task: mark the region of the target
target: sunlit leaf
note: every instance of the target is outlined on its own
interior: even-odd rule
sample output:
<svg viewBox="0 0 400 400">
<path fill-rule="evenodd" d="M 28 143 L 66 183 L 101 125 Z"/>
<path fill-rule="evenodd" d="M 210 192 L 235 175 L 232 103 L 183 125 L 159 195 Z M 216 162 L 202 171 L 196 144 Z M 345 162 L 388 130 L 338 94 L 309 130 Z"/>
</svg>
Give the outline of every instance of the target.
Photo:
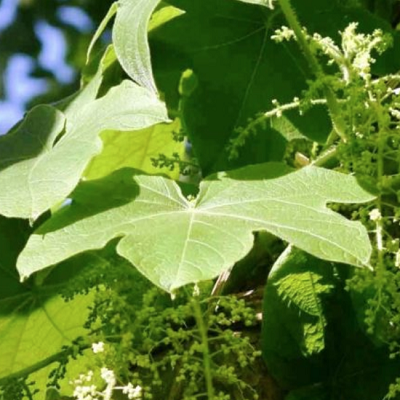
<svg viewBox="0 0 400 400">
<path fill-rule="evenodd" d="M 173 132 L 179 132 L 180 128 L 179 118 L 170 124 L 160 124 L 141 130 L 133 132 L 126 132 L 106 131 L 101 136 L 103 144 L 103 149 L 102 153 L 95 157 L 89 165 L 84 174 L 87 179 L 96 179 L 104 176 L 120 168 L 127 167 L 132 167 L 151 174 L 162 173 L 167 174 L 176 180 L 179 176 L 179 170 L 177 167 L 174 171 L 164 168 L 153 167 L 152 158 L 157 158 L 160 153 L 172 158 L 173 152 L 183 156 L 184 150 L 184 146 L 182 142 L 177 142 L 173 140 Z"/>
<path fill-rule="evenodd" d="M 148 27 L 151 15 L 158 4 L 161 0 L 120 0 L 116 18 L 113 30 L 113 43 L 120 63 L 126 72 L 134 81 L 147 88 L 154 93 L 157 93 L 152 71 L 149 46 L 147 37 Z"/>
<path fill-rule="evenodd" d="M 0 187 L 3 188 L 0 193 L 0 214 L 10 217 L 36 218 L 55 204 L 61 201 L 74 189 L 90 160 L 102 150 L 102 143 L 98 135 L 103 131 L 108 130 L 130 131 L 142 129 L 160 122 L 168 121 L 165 106 L 151 92 L 126 79 L 119 85 L 110 89 L 106 95 L 82 106 L 66 123 L 66 132 L 58 141 L 56 140 L 64 126 L 64 114 L 49 106 L 39 106 L 30 112 L 23 123 L 11 134 L 0 138 Z"/>
<path fill-rule="evenodd" d="M 197 200 L 189 200 L 183 197 L 176 183 L 163 177 L 133 175 L 132 170 L 122 170 L 101 180 L 85 182 L 74 191 L 72 205 L 62 210 L 36 231 L 30 238 L 18 261 L 18 268 L 22 278 L 81 252 L 102 247 L 113 238 L 121 237 L 117 249 L 118 253 L 129 260 L 152 282 L 169 292 L 186 284 L 212 278 L 230 267 L 249 252 L 253 245 L 253 231 L 265 230 L 320 258 L 361 266 L 368 265 L 371 252 L 371 247 L 366 230 L 360 223 L 350 221 L 325 207 L 328 202 L 356 203 L 372 200 L 372 196 L 358 186 L 354 177 L 314 167 L 308 167 L 281 177 L 285 169 L 279 164 L 261 164 L 226 173 L 219 173 L 202 182 Z"/>
</svg>

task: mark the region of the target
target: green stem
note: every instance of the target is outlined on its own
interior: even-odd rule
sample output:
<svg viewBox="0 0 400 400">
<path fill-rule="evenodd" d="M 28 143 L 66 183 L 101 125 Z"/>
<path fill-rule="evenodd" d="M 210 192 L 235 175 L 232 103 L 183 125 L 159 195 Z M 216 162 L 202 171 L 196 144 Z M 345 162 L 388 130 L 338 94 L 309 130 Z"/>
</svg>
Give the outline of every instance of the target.
<svg viewBox="0 0 400 400">
<path fill-rule="evenodd" d="M 290 0 L 278 0 L 284 15 L 290 27 L 293 31 L 302 50 L 308 62 L 313 73 L 317 79 L 321 79 L 323 82 L 323 89 L 334 128 L 338 135 L 345 141 L 347 136 L 346 131 L 347 131 L 345 122 L 342 117 L 339 105 L 336 96 L 332 90 L 324 81 L 324 73 L 322 68 L 317 59 L 314 55 L 310 47 L 305 34 L 291 5 Z"/>
<path fill-rule="evenodd" d="M 204 320 L 200 304 L 197 296 L 194 296 L 192 303 L 197 326 L 201 337 L 203 354 L 203 359 L 204 373 L 205 377 L 208 400 L 214 400 L 214 391 L 212 375 L 211 364 L 211 360 L 210 351 L 208 343 L 208 337 L 207 333 L 208 329 Z"/>
<path fill-rule="evenodd" d="M 8 381 L 12 379 L 16 379 L 23 378 L 59 360 L 66 354 L 66 351 L 64 350 L 49 357 L 39 362 L 21 370 L 17 372 L 8 375 L 0 379 L 0 386 L 4 385 Z"/>
<path fill-rule="evenodd" d="M 383 134 L 386 130 L 385 124 L 381 117 L 383 111 L 379 108 L 377 109 L 378 121 L 378 141 L 377 164 L 377 181 L 380 186 L 383 180 L 384 172 L 384 160 L 385 138 Z M 376 222 L 376 236 L 378 255 L 378 260 L 379 272 L 377 273 L 382 273 L 384 268 L 383 227 L 382 214 L 382 197 L 381 192 L 377 198 L 377 207 L 381 216 Z M 379 189 L 381 190 L 381 186 Z"/>
<path fill-rule="evenodd" d="M 67 355 L 69 354 L 69 349 L 66 349 L 52 355 L 30 366 L 8 375 L 4 377 L 0 378 L 0 386 L 4 385 L 7 382 L 12 379 L 18 379 L 23 378 L 36 372 L 42 369 L 55 362 L 59 361 Z M 81 345 L 79 349 L 84 350 L 90 348 L 90 345 Z"/>
<path fill-rule="evenodd" d="M 329 163 L 332 160 L 337 157 L 337 146 L 333 146 L 329 148 L 324 152 L 322 153 L 311 163 L 311 165 L 318 166 L 322 167 Z"/>
</svg>

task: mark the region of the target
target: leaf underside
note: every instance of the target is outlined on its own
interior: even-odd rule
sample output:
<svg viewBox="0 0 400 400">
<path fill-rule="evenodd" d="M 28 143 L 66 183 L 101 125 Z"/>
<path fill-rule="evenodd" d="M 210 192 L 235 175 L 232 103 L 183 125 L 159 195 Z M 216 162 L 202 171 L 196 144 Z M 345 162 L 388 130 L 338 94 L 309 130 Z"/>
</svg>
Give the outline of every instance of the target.
<svg viewBox="0 0 400 400">
<path fill-rule="evenodd" d="M 200 193 L 195 201 L 190 201 L 183 197 L 177 184 L 163 177 L 134 175 L 131 169 L 121 170 L 102 179 L 82 183 L 72 195 L 73 203 L 58 212 L 32 235 L 18 260 L 18 269 L 22 278 L 81 252 L 104 247 L 112 238 L 121 237 L 116 251 L 127 259 L 151 281 L 165 290 L 170 291 L 189 283 L 211 279 L 230 267 L 249 252 L 253 243 L 253 232 L 265 230 L 320 258 L 361 266 L 369 264 L 371 247 L 366 230 L 359 222 L 353 222 L 325 207 L 328 202 L 353 203 L 371 201 L 373 197 L 360 188 L 353 177 L 320 168 L 310 167 L 282 176 L 283 170 L 281 164 L 261 164 L 226 173 L 216 174 L 203 181 L 200 186 Z"/>
</svg>

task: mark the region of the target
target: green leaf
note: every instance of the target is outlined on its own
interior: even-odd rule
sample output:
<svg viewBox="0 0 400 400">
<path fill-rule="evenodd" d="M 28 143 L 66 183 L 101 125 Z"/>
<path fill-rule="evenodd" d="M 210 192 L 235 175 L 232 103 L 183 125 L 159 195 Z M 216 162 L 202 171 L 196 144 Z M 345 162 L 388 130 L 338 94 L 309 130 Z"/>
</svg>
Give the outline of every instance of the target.
<svg viewBox="0 0 400 400">
<path fill-rule="evenodd" d="M 371 248 L 366 230 L 359 222 L 352 222 L 325 207 L 327 202 L 357 203 L 369 201 L 374 198 L 358 186 L 354 177 L 314 167 L 308 167 L 293 173 L 282 176 L 288 169 L 280 164 L 263 164 L 211 176 L 200 184 L 200 192 L 196 200 L 190 201 L 183 197 L 176 183 L 163 177 L 151 176 L 134 176 L 132 170 L 122 170 L 101 180 L 82 183 L 72 195 L 72 205 L 63 209 L 40 227 L 30 238 L 18 261 L 18 267 L 22 280 L 33 273 L 81 252 L 102 247 L 113 238 L 121 237 L 116 251 L 130 261 L 152 282 L 165 290 L 170 291 L 189 283 L 213 278 L 245 256 L 252 248 L 254 231 L 265 230 L 320 258 L 361 266 L 369 263 Z"/>
<path fill-rule="evenodd" d="M 152 72 L 149 46 L 147 36 L 148 27 L 151 15 L 161 0 L 120 0 L 116 18 L 113 30 L 113 42 L 119 62 L 129 76 L 135 81 L 155 94 L 157 91 Z"/>
<path fill-rule="evenodd" d="M 135 132 L 126 132 L 106 131 L 101 136 L 103 144 L 103 151 L 91 161 L 84 174 L 85 178 L 90 179 L 97 179 L 106 175 L 120 168 L 129 167 L 135 168 L 150 174 L 163 173 L 177 179 L 179 176 L 179 170 L 170 171 L 165 168 L 156 168 L 152 164 L 151 158 L 157 158 L 160 153 L 170 157 L 176 152 L 183 157 L 184 151 L 184 145 L 173 140 L 173 132 L 179 132 L 180 128 L 179 118 L 170 124 L 160 124 Z"/>
<path fill-rule="evenodd" d="M 389 384 L 398 375 L 399 361 L 390 360 L 387 349 L 376 347 L 362 331 L 356 320 L 349 293 L 345 290 L 345 280 L 349 270 L 345 265 L 326 263 L 289 246 L 274 265 L 268 278 L 263 301 L 263 320 L 262 339 L 263 355 L 269 371 L 282 389 L 291 390 L 284 400 L 320 400 L 335 399 L 370 400 L 383 399 Z M 317 345 L 316 351 L 310 352 L 306 346 L 307 342 Z M 305 327 L 311 323 L 316 328 L 310 333 Z M 309 272 L 310 278 L 305 285 L 304 274 Z M 310 291 L 310 282 L 315 287 Z M 318 310 L 323 310 L 321 319 Z M 309 295 L 314 291 L 315 295 Z"/>
<path fill-rule="evenodd" d="M 273 31 L 284 23 L 277 12 L 232 0 L 194 0 L 190 2 L 174 1 L 174 5 L 186 11 L 186 13 L 164 25 L 150 35 L 152 48 L 154 73 L 159 90 L 164 93 L 169 108 L 176 108 L 176 90 L 182 72 L 189 68 L 193 70 L 198 79 L 198 87 L 185 103 L 184 116 L 188 135 L 204 175 L 217 171 L 235 168 L 246 164 L 282 160 L 285 148 L 285 140 L 277 134 L 278 124 L 274 127 L 267 122 L 259 126 L 256 132 L 241 150 L 238 159 L 230 161 L 227 147 L 238 134 L 239 130 L 248 126 L 250 120 L 273 108 L 272 99 L 278 99 L 281 104 L 292 101 L 295 96 L 299 96 L 306 87 L 306 80 L 311 77 L 296 43 L 277 44 L 270 39 Z M 301 134 L 318 141 L 324 141 L 332 128 L 324 107 L 318 107 L 300 117 L 297 111 L 285 115 Z"/>
<path fill-rule="evenodd" d="M 268 121 L 256 131 L 241 150 L 238 159 L 230 161 L 227 147 L 237 135 L 239 130 L 248 126 L 249 120 L 254 120 L 258 115 L 274 108 L 272 100 L 277 99 L 281 105 L 293 101 L 293 97 L 301 97 L 309 79 L 314 79 L 296 42 L 277 44 L 270 39 L 275 29 L 287 24 L 278 9 L 272 10 L 233 0 L 173 0 L 172 4 L 187 12 L 164 25 L 150 35 L 154 73 L 159 90 L 164 93 L 169 108 L 176 108 L 176 91 L 182 71 L 191 68 L 199 79 L 199 86 L 186 104 L 184 115 L 194 153 L 205 175 L 217 171 L 235 168 L 251 163 L 282 160 L 285 144 Z M 360 8 L 346 8 L 346 1 L 332 0 L 292 0 L 293 5 L 300 18 L 301 23 L 311 33 L 317 32 L 323 36 L 329 36 L 340 42 L 340 33 L 350 22 L 359 21 L 361 31 L 370 33 L 378 27 L 385 31 L 394 32 L 384 21 Z M 284 114 L 301 134 L 315 141 L 324 142 L 331 130 L 331 124 L 325 106 L 317 106 L 300 116 L 297 110 Z M 378 58 L 375 67 L 383 64 L 385 73 L 400 69 L 397 47 L 395 52 L 390 50 Z"/>
<path fill-rule="evenodd" d="M 281 255 L 274 265 L 268 277 L 263 300 L 263 323 L 262 338 L 263 356 L 276 377 L 287 386 L 291 386 L 290 380 L 298 381 L 302 379 L 304 383 L 308 382 L 308 372 L 309 362 L 306 358 L 325 350 L 325 329 L 327 324 L 323 301 L 331 295 L 337 281 L 332 264 L 315 258 L 310 255 L 289 246 Z M 297 365 L 295 374 L 291 376 L 288 365 Z"/>
<path fill-rule="evenodd" d="M 16 258 L 28 236 L 30 229 L 26 221 L 11 219 L 0 217 L 0 249 L 1 253 L 0 268 L 0 384 L 9 376 L 32 372 L 47 365 L 57 353 L 61 351 L 63 345 L 67 345 L 86 332 L 82 327 L 87 317 L 87 306 L 91 303 L 92 299 L 90 295 L 85 296 L 79 295 L 69 302 L 65 302 L 60 293 L 85 265 L 98 265 L 98 258 L 93 258 L 88 254 L 75 258 L 50 274 L 47 278 L 45 284 L 39 286 L 32 281 L 25 284 L 20 284 L 15 264 Z"/>
<path fill-rule="evenodd" d="M 106 15 L 101 22 L 92 38 L 92 39 L 88 47 L 86 59 L 86 63 L 88 63 L 90 58 L 90 55 L 96 42 L 100 37 L 104 31 L 107 25 L 116 13 L 118 9 L 118 4 L 119 3 L 116 2 L 112 3 Z"/>
<path fill-rule="evenodd" d="M 175 18 L 180 16 L 180 15 L 184 14 L 184 11 L 172 6 L 164 6 L 152 15 L 149 23 L 148 30 L 150 32 L 157 29 L 158 28 Z"/>
<path fill-rule="evenodd" d="M 50 106 L 40 105 L 31 110 L 19 126 L 13 131 L 0 139 L 0 185 L 3 189 L 0 193 L 0 213 L 8 217 L 36 217 L 54 204 L 48 204 L 44 207 L 42 206 L 47 190 L 40 183 L 46 175 L 38 176 L 34 173 L 37 168 L 38 161 L 48 156 L 55 141 L 64 129 L 65 119 L 61 112 Z M 46 180 L 46 186 L 50 183 Z M 52 172 L 48 170 L 48 174 Z"/>
<path fill-rule="evenodd" d="M 45 211 L 61 201 L 74 189 L 90 160 L 101 151 L 102 145 L 99 135 L 102 131 L 109 130 L 129 131 L 142 129 L 160 122 L 168 121 L 165 106 L 146 89 L 142 88 L 130 81 L 126 80 L 119 85 L 110 89 L 106 95 L 83 106 L 67 120 L 65 133 L 58 141 L 56 140 L 64 125 L 63 114 L 50 106 L 39 106 L 31 111 L 23 122 L 13 133 L 0 138 L 0 187 L 4 188 L 0 195 L 0 214 L 11 217 L 19 217 L 35 219 Z M 90 83 L 87 88 L 91 89 Z"/>
</svg>

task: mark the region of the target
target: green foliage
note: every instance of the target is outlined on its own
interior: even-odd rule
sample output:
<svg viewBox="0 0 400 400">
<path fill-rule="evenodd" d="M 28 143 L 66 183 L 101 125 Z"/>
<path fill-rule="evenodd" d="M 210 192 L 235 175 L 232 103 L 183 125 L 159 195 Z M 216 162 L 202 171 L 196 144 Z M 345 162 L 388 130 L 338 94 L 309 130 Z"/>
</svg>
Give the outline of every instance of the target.
<svg viewBox="0 0 400 400">
<path fill-rule="evenodd" d="M 156 94 L 157 92 L 152 72 L 149 46 L 147 38 L 147 30 L 151 15 L 154 10 L 157 6 L 160 0 L 121 0 L 118 4 L 118 9 L 115 22 L 113 29 L 113 41 L 118 59 L 121 65 L 129 76 L 135 81 L 144 87 Z"/>
<path fill-rule="evenodd" d="M 102 144 L 98 136 L 102 131 L 109 130 L 125 131 L 142 129 L 157 123 L 168 121 L 164 105 L 148 91 L 127 80 L 121 82 L 118 86 L 111 88 L 106 95 L 98 99 L 94 99 L 102 79 L 102 67 L 93 79 L 72 101 L 75 108 L 66 110 L 70 117 L 65 123 L 65 132 L 63 132 L 64 118 L 61 112 L 49 106 L 39 106 L 31 111 L 24 122 L 16 128 L 12 135 L 7 135 L 0 139 L 3 156 L 0 173 L 0 184 L 8 189 L 1 194 L 0 213 L 8 217 L 15 217 L 36 219 L 44 212 L 63 200 L 74 189 L 90 159 L 101 151 Z M 21 138 L 27 136 L 30 140 L 29 144 L 25 141 L 21 152 Z"/>
<path fill-rule="evenodd" d="M 335 286 L 335 277 L 330 264 L 309 256 L 302 252 L 288 247 L 281 255 L 270 272 L 264 295 L 264 315 L 265 319 L 263 336 L 265 340 L 264 350 L 267 358 L 276 353 L 282 358 L 284 352 L 290 357 L 310 356 L 323 350 L 325 346 L 324 332 L 326 327 L 326 319 L 323 306 L 323 298 L 329 296 Z M 287 331 L 287 338 L 283 338 L 282 329 Z M 285 320 L 279 317 L 278 309 L 282 309 L 283 313 L 281 315 Z M 283 326 L 277 328 L 276 324 Z"/>
<path fill-rule="evenodd" d="M 161 399 L 172 400 L 320 399 L 371 400 L 399 398 L 400 310 L 399 189 L 400 165 L 398 131 L 400 127 L 399 74 L 399 36 L 396 30 L 398 5 L 395 1 L 287 0 L 120 0 L 95 19 L 101 24 L 90 42 L 78 92 L 52 105 L 36 105 L 0 142 L 0 400 L 47 400 L 73 396 L 77 400 Z M 111 44 L 96 54 L 114 15 Z"/>
<path fill-rule="evenodd" d="M 213 278 L 226 270 L 250 251 L 253 241 L 252 231 L 265 230 L 321 258 L 361 266 L 368 265 L 371 249 L 365 229 L 358 223 L 349 221 L 326 208 L 326 203 L 330 201 L 346 203 L 365 202 L 374 198 L 359 188 L 353 177 L 314 167 L 309 167 L 282 177 L 277 177 L 286 171 L 280 164 L 262 164 L 212 176 L 201 183 L 198 198 L 190 200 L 183 197 L 179 188 L 174 182 L 161 177 L 133 175 L 132 170 L 121 170 L 100 180 L 82 183 L 71 196 L 72 204 L 56 213 L 31 236 L 17 263 L 17 268 L 23 278 L 81 252 L 102 247 L 113 238 L 123 236 L 117 247 L 117 252 L 128 260 L 156 285 L 170 292 L 183 285 Z M 101 197 L 93 205 L 93 199 L 101 193 Z M 323 186 L 328 180 L 334 186 Z"/>
</svg>

